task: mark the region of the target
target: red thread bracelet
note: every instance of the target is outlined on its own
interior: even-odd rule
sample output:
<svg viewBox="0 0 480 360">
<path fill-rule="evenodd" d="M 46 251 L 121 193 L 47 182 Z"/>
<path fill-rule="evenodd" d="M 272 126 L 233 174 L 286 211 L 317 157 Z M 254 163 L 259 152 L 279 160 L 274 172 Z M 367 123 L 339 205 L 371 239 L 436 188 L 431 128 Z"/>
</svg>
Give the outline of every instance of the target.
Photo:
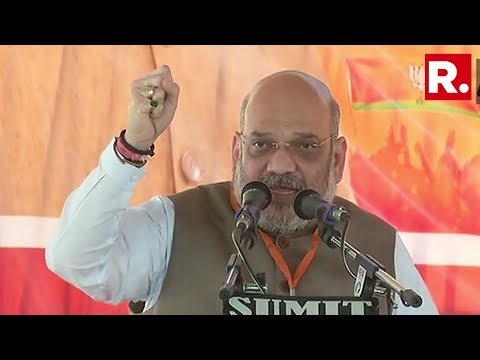
<svg viewBox="0 0 480 360">
<path fill-rule="evenodd" d="M 138 163 L 142 163 L 146 162 L 149 158 L 154 155 L 155 146 L 153 144 L 147 151 L 137 149 L 128 143 L 125 139 L 125 135 L 126 129 L 124 129 L 116 139 L 115 145 L 117 150 L 121 155 L 127 159 Z"/>
<path fill-rule="evenodd" d="M 122 141 L 124 146 L 125 147 L 129 150 L 133 152 L 138 154 L 145 155 L 153 156 L 155 147 L 154 144 L 147 150 L 141 150 L 134 147 L 127 142 L 125 138 L 126 129 L 123 129 L 120 134 L 119 137 Z"/>
<path fill-rule="evenodd" d="M 119 153 L 127 159 L 132 161 L 135 162 L 143 162 L 149 159 L 149 155 L 140 154 L 130 150 L 125 145 L 121 138 L 118 138 L 116 142 L 116 148 Z"/>
</svg>

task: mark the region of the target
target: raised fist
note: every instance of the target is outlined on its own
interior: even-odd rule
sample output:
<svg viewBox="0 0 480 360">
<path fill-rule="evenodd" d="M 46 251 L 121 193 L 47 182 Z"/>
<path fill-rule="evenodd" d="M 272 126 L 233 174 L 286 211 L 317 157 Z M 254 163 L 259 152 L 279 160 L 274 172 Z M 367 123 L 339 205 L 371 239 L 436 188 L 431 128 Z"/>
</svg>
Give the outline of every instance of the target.
<svg viewBox="0 0 480 360">
<path fill-rule="evenodd" d="M 125 139 L 130 145 L 140 150 L 148 150 L 157 138 L 169 125 L 174 117 L 178 102 L 180 88 L 174 81 L 169 67 L 164 65 L 147 75 L 147 76 L 133 81 L 131 85 L 131 99 L 129 111 L 129 116 L 126 128 Z"/>
</svg>

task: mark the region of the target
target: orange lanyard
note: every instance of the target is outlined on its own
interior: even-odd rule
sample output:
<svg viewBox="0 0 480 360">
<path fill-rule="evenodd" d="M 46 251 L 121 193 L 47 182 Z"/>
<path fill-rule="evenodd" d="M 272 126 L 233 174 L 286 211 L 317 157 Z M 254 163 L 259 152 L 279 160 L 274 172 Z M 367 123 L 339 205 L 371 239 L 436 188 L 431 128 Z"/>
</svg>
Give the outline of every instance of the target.
<svg viewBox="0 0 480 360">
<path fill-rule="evenodd" d="M 305 273 L 307 271 L 313 260 L 320 242 L 319 232 L 317 228 L 312 237 L 312 246 L 302 260 L 296 270 L 293 276 L 288 265 L 280 251 L 273 240 L 268 234 L 261 230 L 259 232 L 267 248 L 275 262 L 286 278 L 287 279 L 290 291 L 290 295 L 295 295 L 295 290 L 300 280 Z M 231 187 L 230 194 L 230 200 L 232 208 L 236 211 L 240 208 L 236 198 L 233 187 Z"/>
</svg>

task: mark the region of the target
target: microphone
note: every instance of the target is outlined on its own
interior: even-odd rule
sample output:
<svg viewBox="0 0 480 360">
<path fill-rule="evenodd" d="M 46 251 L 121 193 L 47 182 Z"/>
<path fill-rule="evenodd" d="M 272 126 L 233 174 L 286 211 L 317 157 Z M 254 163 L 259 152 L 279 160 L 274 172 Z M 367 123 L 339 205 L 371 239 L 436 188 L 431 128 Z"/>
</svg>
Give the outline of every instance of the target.
<svg viewBox="0 0 480 360">
<path fill-rule="evenodd" d="M 346 235 L 350 219 L 350 215 L 346 209 L 333 203 L 323 200 L 317 191 L 310 189 L 305 189 L 298 192 L 294 199 L 294 211 L 302 220 L 310 220 L 316 218 L 325 224 L 325 230 L 321 236 L 322 240 L 332 249 L 338 248 L 342 250 L 342 259 L 347 270 L 355 280 L 354 289 L 355 296 L 359 296 L 364 293 L 369 294 L 373 294 L 375 289 L 376 280 L 398 294 L 405 306 L 419 307 L 422 303 L 422 298 L 413 290 L 405 287 L 385 271 L 382 265 L 370 256 L 362 253 L 346 241 Z M 347 254 L 355 260 L 358 267 L 357 275 L 353 274 L 346 262 L 345 254 Z M 343 236 L 333 227 L 338 221 L 347 221 Z"/>
<path fill-rule="evenodd" d="M 260 212 L 270 205 L 272 198 L 272 194 L 268 185 L 260 181 L 253 181 L 246 184 L 242 190 L 241 202 L 241 206 L 235 215 L 235 227 L 244 230 L 254 227 L 257 223 L 260 216 Z"/>
<path fill-rule="evenodd" d="M 318 192 L 312 189 L 304 189 L 297 193 L 294 199 L 294 211 L 302 220 L 310 220 L 316 218 L 326 224 L 332 226 L 341 221 L 345 221 L 350 216 L 346 209 L 333 203 L 323 200 Z"/>
<path fill-rule="evenodd" d="M 244 263 L 257 288 L 264 294 L 265 291 L 259 281 L 257 280 L 244 256 L 244 251 L 249 250 L 254 246 L 255 235 L 253 229 L 256 225 L 260 216 L 261 211 L 270 205 L 272 198 L 272 194 L 269 186 L 260 181 L 253 181 L 246 184 L 242 190 L 241 201 L 241 206 L 235 215 L 235 227 L 231 234 L 234 245 L 236 249 L 236 253 L 232 254 L 227 264 L 227 277 L 219 291 L 219 297 L 224 301 L 229 299 L 235 290 L 243 287 L 240 272 L 240 262 Z"/>
</svg>

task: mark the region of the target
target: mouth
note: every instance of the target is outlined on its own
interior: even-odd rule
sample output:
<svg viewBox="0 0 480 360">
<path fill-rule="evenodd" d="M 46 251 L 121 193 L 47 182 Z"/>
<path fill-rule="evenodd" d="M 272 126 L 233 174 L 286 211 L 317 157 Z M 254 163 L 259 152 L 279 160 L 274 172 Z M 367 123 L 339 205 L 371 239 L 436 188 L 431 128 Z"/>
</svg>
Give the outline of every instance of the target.
<svg viewBox="0 0 480 360">
<path fill-rule="evenodd" d="M 298 189 L 295 188 L 291 186 L 285 185 L 273 185 L 275 186 L 271 186 L 271 188 L 272 194 L 284 196 L 293 195 L 297 193 Z"/>
</svg>

